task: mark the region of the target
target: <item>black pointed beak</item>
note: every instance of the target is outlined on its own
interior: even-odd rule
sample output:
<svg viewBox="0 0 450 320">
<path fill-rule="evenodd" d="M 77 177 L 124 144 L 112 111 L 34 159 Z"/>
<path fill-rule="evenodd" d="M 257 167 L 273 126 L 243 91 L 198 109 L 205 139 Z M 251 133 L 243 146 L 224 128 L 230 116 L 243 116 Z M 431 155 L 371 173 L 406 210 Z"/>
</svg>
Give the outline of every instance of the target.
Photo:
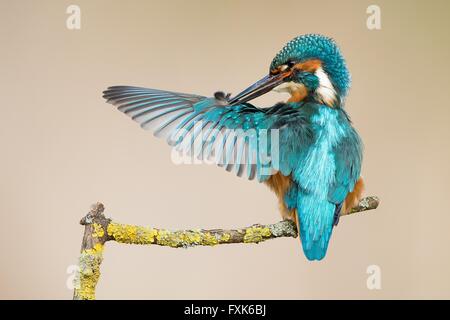
<svg viewBox="0 0 450 320">
<path fill-rule="evenodd" d="M 256 98 L 270 91 L 274 88 L 283 83 L 286 78 L 290 76 L 291 72 L 283 72 L 273 75 L 269 75 L 263 78 L 232 98 L 229 102 L 230 105 L 234 105 L 244 103 Z"/>
</svg>

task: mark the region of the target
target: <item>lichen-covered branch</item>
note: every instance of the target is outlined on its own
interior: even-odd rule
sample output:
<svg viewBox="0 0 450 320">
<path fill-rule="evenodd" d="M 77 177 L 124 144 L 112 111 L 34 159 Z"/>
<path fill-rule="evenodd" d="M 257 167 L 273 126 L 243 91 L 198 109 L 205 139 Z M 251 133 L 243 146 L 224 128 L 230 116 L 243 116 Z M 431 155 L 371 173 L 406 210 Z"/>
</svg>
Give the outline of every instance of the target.
<svg viewBox="0 0 450 320">
<path fill-rule="evenodd" d="M 134 244 L 142 244 L 146 245 L 151 244 L 176 248 L 184 247 L 185 248 L 195 246 L 212 246 L 220 244 L 245 243 L 256 243 L 278 237 L 297 237 L 296 225 L 289 221 L 282 221 L 278 223 L 267 225 L 261 225 L 257 224 L 243 229 L 219 229 L 205 230 L 201 229 L 195 230 L 187 230 L 171 231 L 164 229 L 160 229 L 123 224 L 112 222 L 107 226 L 107 232 L 111 239 L 119 243 Z"/>
<path fill-rule="evenodd" d="M 378 197 L 374 196 L 369 196 L 360 200 L 360 201 L 357 206 L 356 206 L 351 209 L 349 213 L 343 214 L 344 215 L 350 215 L 359 212 L 375 209 L 378 207 L 380 201 Z"/>
<path fill-rule="evenodd" d="M 297 237 L 298 233 L 295 223 L 287 220 L 278 222 L 274 224 L 263 225 L 257 224 L 242 229 L 180 230 L 176 231 L 118 223 L 104 216 L 104 205 L 97 202 L 80 222 L 85 228 L 79 261 L 79 271 L 75 280 L 74 300 L 90 300 L 95 299 L 95 288 L 100 276 L 100 267 L 104 244 L 108 241 L 114 241 L 127 244 L 155 245 L 166 246 L 174 248 L 198 246 L 213 246 L 221 244 L 246 243 L 258 243 L 266 240 L 283 237 Z M 363 198 L 348 214 L 370 210 L 378 208 L 379 200 L 376 196 Z"/>
<path fill-rule="evenodd" d="M 79 258 L 78 271 L 74 281 L 74 300 L 91 300 L 95 299 L 95 289 L 100 276 L 100 266 L 103 258 L 102 254 L 104 245 L 108 238 L 105 230 L 111 221 L 103 216 L 104 206 L 100 202 L 92 206 L 90 211 L 80 222 L 80 224 L 85 226 L 85 229 L 81 249 L 81 253 Z"/>
</svg>

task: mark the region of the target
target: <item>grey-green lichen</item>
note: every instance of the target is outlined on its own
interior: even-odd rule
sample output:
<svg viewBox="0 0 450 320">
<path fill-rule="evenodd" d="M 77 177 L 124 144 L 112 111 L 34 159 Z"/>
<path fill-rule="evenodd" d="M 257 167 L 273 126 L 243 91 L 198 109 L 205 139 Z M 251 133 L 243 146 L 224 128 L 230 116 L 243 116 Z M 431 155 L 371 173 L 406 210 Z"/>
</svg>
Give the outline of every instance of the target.
<svg viewBox="0 0 450 320">
<path fill-rule="evenodd" d="M 297 228 L 294 222 L 289 220 L 284 220 L 284 221 L 274 224 L 269 225 L 270 230 L 274 236 L 275 237 L 286 236 L 297 237 L 298 233 Z"/>
<path fill-rule="evenodd" d="M 217 245 L 223 243 L 227 243 L 231 238 L 230 234 L 225 233 L 223 234 L 214 233 L 206 231 L 198 230 L 176 231 L 171 231 L 163 229 L 158 231 L 157 237 L 156 237 L 158 245 L 174 247 L 174 248 L 181 247 L 188 247 L 197 245 L 208 246 L 212 246 Z"/>
<path fill-rule="evenodd" d="M 74 298 L 78 300 L 95 300 L 95 289 L 99 279 L 100 275 L 100 266 L 102 262 L 103 258 L 102 254 L 103 252 L 103 244 L 98 243 L 91 249 L 86 249 L 82 251 L 79 260 L 79 269 L 74 281 L 75 289 Z"/>
<path fill-rule="evenodd" d="M 360 200 L 360 201 L 357 206 L 353 207 L 348 214 L 352 214 L 357 212 L 361 212 L 369 210 L 375 209 L 378 207 L 380 200 L 378 197 L 374 196 L 369 196 Z"/>
</svg>

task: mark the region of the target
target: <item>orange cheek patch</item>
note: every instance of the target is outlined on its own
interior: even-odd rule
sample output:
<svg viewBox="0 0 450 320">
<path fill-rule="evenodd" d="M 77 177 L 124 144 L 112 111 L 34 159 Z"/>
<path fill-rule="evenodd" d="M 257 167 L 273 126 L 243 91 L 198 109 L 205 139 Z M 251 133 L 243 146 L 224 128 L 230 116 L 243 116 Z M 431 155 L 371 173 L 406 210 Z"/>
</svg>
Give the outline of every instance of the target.
<svg viewBox="0 0 450 320">
<path fill-rule="evenodd" d="M 308 72 L 313 73 L 322 66 L 322 62 L 320 60 L 316 59 L 311 59 L 297 64 L 293 67 L 296 69 L 304 71 L 304 72 Z"/>
<path fill-rule="evenodd" d="M 288 100 L 287 102 L 299 102 L 303 100 L 307 95 L 308 94 L 307 89 L 303 86 L 299 88 L 299 89 L 292 92 L 291 91 L 291 96 Z"/>
</svg>

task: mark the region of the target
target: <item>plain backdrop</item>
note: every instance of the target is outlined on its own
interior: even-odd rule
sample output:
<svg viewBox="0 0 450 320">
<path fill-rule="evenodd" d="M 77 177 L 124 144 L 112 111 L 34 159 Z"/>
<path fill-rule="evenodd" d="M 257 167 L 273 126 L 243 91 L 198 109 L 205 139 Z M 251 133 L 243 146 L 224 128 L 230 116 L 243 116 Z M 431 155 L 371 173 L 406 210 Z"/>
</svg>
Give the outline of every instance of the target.
<svg viewBox="0 0 450 320">
<path fill-rule="evenodd" d="M 305 298 L 450 298 L 450 271 L 449 148 L 450 128 L 449 48 L 448 33 L 450 26 L 449 1 L 132 1 L 18 1 L 0 0 L 0 111 L 0 253 L 0 298 L 18 298 L 71 299 L 72 291 L 67 287 L 69 267 L 77 263 L 83 229 L 77 222 L 97 200 L 106 205 L 106 214 L 117 221 L 172 229 L 195 228 L 242 227 L 255 223 L 271 223 L 280 220 L 275 196 L 263 185 L 241 179 L 211 165 L 175 165 L 170 159 L 170 148 L 102 100 L 102 91 L 109 85 L 134 85 L 207 95 L 219 90 L 235 93 L 267 74 L 271 59 L 286 42 L 304 33 L 320 33 L 336 38 L 346 58 L 354 81 L 346 107 L 365 144 L 363 171 L 368 194 L 381 197 L 381 205 L 376 211 L 344 217 L 334 232 L 326 259 L 312 264 L 304 258 L 298 239 L 277 239 L 257 245 L 230 245 L 184 249 L 107 243 L 97 295 L 98 299 L 211 298 L 298 299 Z M 382 30 L 370 30 L 366 27 L 367 7 L 373 3 L 381 7 Z M 66 29 L 67 8 L 71 3 L 81 7 L 81 30 Z M 377 265 L 381 272 L 381 290 L 367 289 L 367 267 Z M 257 105 L 268 106 L 286 97 L 274 93 L 254 101 Z"/>
</svg>

